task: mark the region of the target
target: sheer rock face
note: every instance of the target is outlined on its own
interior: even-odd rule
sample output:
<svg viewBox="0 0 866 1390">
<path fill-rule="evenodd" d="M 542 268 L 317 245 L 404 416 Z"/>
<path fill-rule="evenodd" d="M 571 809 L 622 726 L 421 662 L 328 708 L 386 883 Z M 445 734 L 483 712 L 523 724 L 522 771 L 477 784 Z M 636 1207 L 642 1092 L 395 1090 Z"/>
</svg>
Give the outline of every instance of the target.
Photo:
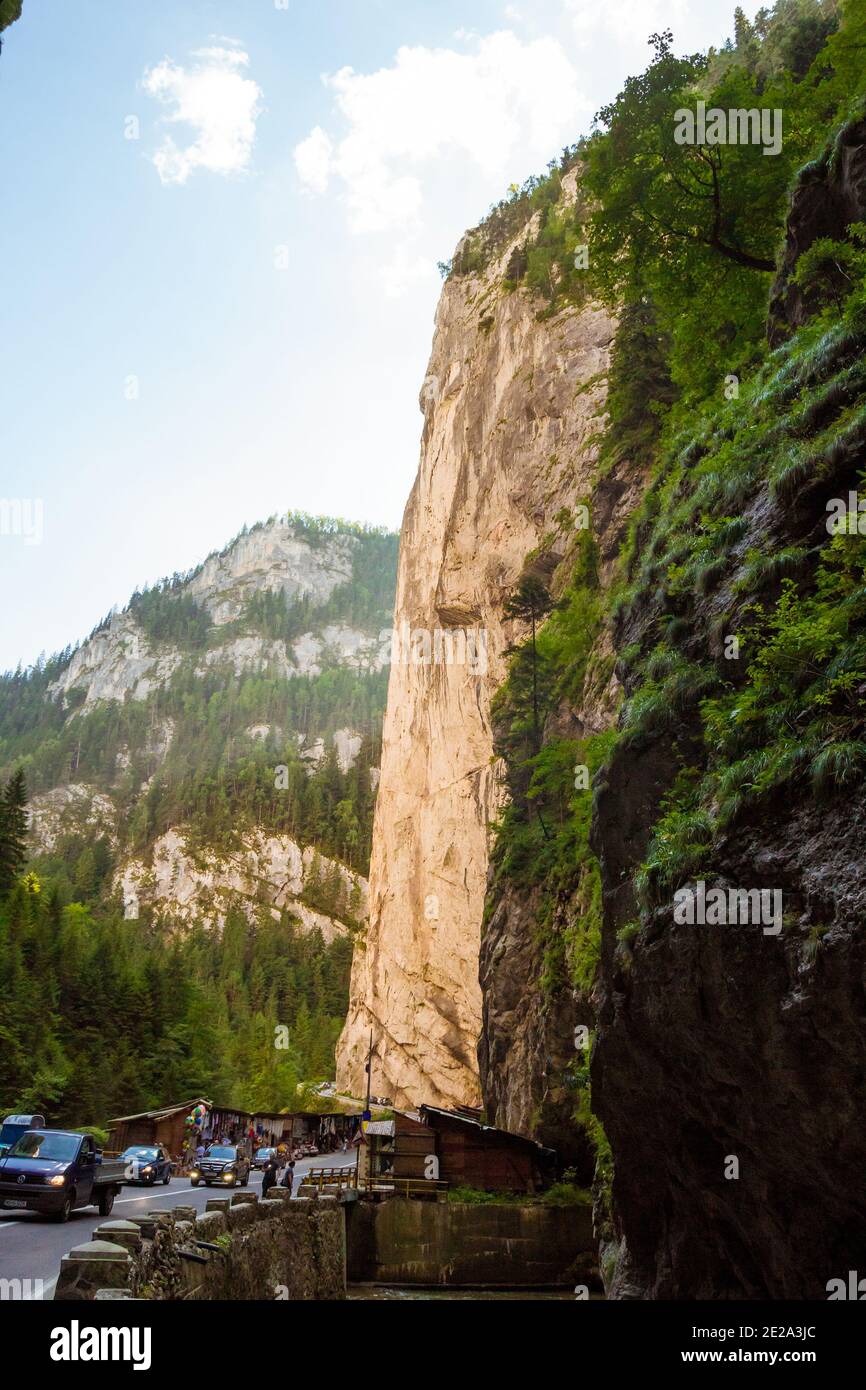
<svg viewBox="0 0 866 1390">
<path fill-rule="evenodd" d="M 424 422 L 420 470 L 405 513 L 401 544 L 395 626 L 398 641 L 391 672 L 371 871 L 370 918 L 366 944 L 355 952 L 349 1017 L 337 1051 L 340 1086 L 360 1094 L 371 1027 L 374 1041 L 373 1088 L 397 1102 L 478 1103 L 480 1095 L 476 1050 L 481 1025 L 479 949 L 488 862 L 489 828 L 500 797 L 492 757 L 490 698 L 504 677 L 508 643 L 524 635 L 501 616 L 528 554 L 555 528 L 555 515 L 587 495 L 599 428 L 612 323 L 599 308 L 571 309 L 539 322 L 540 302 L 522 290 L 504 291 L 505 268 L 526 237 L 526 228 L 483 274 L 448 279 L 438 311 L 432 357 L 421 395 Z"/>
</svg>

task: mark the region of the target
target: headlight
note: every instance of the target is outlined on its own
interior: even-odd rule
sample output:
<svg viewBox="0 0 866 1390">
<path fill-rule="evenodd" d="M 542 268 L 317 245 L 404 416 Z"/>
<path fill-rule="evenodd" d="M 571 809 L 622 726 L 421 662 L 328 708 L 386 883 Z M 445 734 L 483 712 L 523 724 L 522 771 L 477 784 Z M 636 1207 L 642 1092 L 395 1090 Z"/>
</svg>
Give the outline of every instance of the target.
<svg viewBox="0 0 866 1390">
<path fill-rule="evenodd" d="M 59 1187 L 65 1184 L 65 1174 L 59 1174 L 48 1178 L 48 1184 L 55 1187 Z"/>
<path fill-rule="evenodd" d="M 231 1180 L 236 1177 L 236 1173 L 232 1170 L 226 1170 L 223 1174 L 223 1180 Z"/>
<path fill-rule="evenodd" d="M 149 1173 L 153 1171 L 152 1165 L 148 1165 L 144 1166 L 142 1170 L 143 1173 Z"/>
<path fill-rule="evenodd" d="M 193 1179 L 198 1179 L 201 1175 L 198 1169 L 192 1169 L 189 1176 Z"/>
</svg>

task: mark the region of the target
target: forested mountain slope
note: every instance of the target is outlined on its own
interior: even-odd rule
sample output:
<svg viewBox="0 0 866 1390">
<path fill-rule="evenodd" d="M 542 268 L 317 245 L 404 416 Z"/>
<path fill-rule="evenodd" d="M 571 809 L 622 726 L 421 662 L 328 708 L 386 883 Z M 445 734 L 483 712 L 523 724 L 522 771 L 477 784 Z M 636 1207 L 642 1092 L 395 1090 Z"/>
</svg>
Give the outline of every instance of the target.
<svg viewBox="0 0 866 1390">
<path fill-rule="evenodd" d="M 0 678 L 0 784 L 22 775 L 27 793 L 26 874 L 0 908 L 0 980 L 5 981 L 0 1099 L 86 1121 L 88 1102 L 105 1113 L 209 1089 L 238 1100 L 268 1094 L 270 1107 L 287 1103 L 286 1080 L 331 1074 L 334 1041 L 345 1011 L 351 933 L 361 928 L 366 915 L 366 879 L 391 641 L 397 537 L 383 531 L 291 514 L 249 529 L 194 570 L 137 593 L 122 612 L 110 614 L 81 646 Z M 293 1044 L 282 1056 L 274 1050 L 274 1026 L 289 1025 Z M 35 1047 L 32 1030 L 44 1015 Z"/>
</svg>

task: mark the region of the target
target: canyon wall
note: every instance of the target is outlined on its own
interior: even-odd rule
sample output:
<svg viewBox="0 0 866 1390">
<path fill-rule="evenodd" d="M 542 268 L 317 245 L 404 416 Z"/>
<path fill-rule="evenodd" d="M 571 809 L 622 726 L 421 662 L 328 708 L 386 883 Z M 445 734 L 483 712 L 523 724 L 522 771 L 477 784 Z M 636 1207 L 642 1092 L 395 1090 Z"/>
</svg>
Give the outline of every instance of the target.
<svg viewBox="0 0 866 1390">
<path fill-rule="evenodd" d="M 638 578 L 617 631 L 626 697 L 622 737 L 597 786 L 593 841 L 602 865 L 604 920 L 592 1070 L 592 1100 L 613 1149 L 613 1236 L 604 1253 L 609 1298 L 825 1299 L 831 1282 L 863 1266 L 866 1067 L 863 835 L 866 818 L 863 772 L 863 538 L 856 526 L 829 537 L 828 504 L 861 488 L 866 445 L 866 316 L 861 308 L 805 337 L 791 337 L 809 315 L 798 286 L 789 282 L 798 255 L 821 234 L 843 239 L 849 222 L 866 214 L 866 121 L 846 125 L 823 157 L 806 168 L 795 191 L 771 306 L 770 334 L 780 346 L 744 404 L 688 446 L 675 509 L 649 510 L 638 534 Z M 778 896 L 773 924 L 675 911 L 674 894 L 695 905 L 705 884 L 718 890 L 761 890 Z M 682 525 L 698 487 L 729 517 L 733 543 L 688 567 L 695 521 Z M 667 810 L 675 770 L 685 766 L 696 793 Z M 718 719 L 707 736 L 705 698 L 718 692 L 730 734 Z M 669 673 L 654 710 L 648 673 Z M 666 611 L 676 617 L 667 649 L 659 645 Z M 730 659 L 725 645 L 738 632 L 746 651 Z M 759 691 L 760 720 L 740 721 Z M 723 479 L 730 489 L 723 506 L 712 491 Z M 668 566 L 675 543 L 684 582 Z M 638 651 L 651 651 L 650 667 L 638 665 Z M 775 626 L 753 628 L 769 610 Z"/>
<path fill-rule="evenodd" d="M 478 1103 L 480 1088 L 476 1051 L 482 1020 L 479 951 L 489 855 L 489 830 L 501 798 L 494 760 L 489 700 L 504 678 L 509 643 L 526 635 L 502 614 L 530 552 L 541 549 L 554 567 L 566 550 L 567 510 L 588 493 L 603 424 L 604 376 L 613 328 L 607 315 L 592 305 L 542 316 L 543 303 L 524 289 L 505 282 L 533 229 L 532 221 L 498 247 L 483 270 L 448 277 L 438 311 L 432 355 L 420 398 L 424 417 L 421 462 L 402 528 L 395 624 L 397 637 L 390 681 L 370 880 L 370 916 L 365 943 L 355 951 L 349 1017 L 337 1051 L 340 1086 L 360 1094 L 371 1027 L 374 1044 L 372 1089 L 400 1103 Z M 575 174 L 563 179 L 563 200 L 575 198 Z"/>
</svg>

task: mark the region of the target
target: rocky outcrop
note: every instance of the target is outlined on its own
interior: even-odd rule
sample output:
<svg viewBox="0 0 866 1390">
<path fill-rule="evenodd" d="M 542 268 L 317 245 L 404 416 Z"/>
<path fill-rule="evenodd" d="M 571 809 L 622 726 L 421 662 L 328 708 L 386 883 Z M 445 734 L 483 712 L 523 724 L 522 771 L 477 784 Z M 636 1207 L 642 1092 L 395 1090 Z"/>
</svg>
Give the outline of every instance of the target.
<svg viewBox="0 0 866 1390">
<path fill-rule="evenodd" d="M 59 837 L 65 834 L 85 831 L 95 837 L 105 836 L 110 843 L 116 843 L 118 811 L 111 798 L 84 784 L 71 783 L 33 797 L 29 806 L 29 842 L 37 854 L 50 854 L 55 847 Z"/>
<path fill-rule="evenodd" d="M 801 173 L 794 191 L 783 254 L 770 298 L 769 343 L 775 347 L 804 323 L 819 305 L 815 294 L 808 295 L 792 280 L 798 258 L 818 239 L 845 240 L 849 224 L 866 219 L 866 120 L 860 118 L 845 125 L 822 158 L 807 166 Z M 840 269 L 838 284 L 841 293 L 847 293 L 852 287 Z"/>
<path fill-rule="evenodd" d="M 362 921 L 367 911 L 367 881 L 344 866 L 319 855 L 312 847 L 303 848 L 288 836 L 248 832 L 235 852 L 191 849 L 182 830 L 171 829 L 156 841 L 149 861 L 130 859 L 116 875 L 116 890 L 122 895 L 126 920 L 138 920 L 144 910 L 165 925 L 184 925 L 197 921 L 220 927 L 230 906 L 237 906 L 253 921 L 263 908 L 278 921 L 284 911 L 294 916 L 304 933 L 319 930 L 327 944 L 347 931 L 346 920 Z M 325 881 L 335 904 L 329 913 L 318 910 L 304 899 L 305 893 L 314 903 Z"/>
<path fill-rule="evenodd" d="M 254 593 L 279 592 L 289 599 L 306 596 L 318 604 L 328 599 L 338 585 L 348 582 L 352 576 L 352 556 L 357 543 L 353 536 L 336 534 L 324 538 L 314 545 L 298 533 L 290 517 L 280 517 L 241 535 L 220 553 L 210 556 L 193 575 L 187 586 L 190 595 L 208 612 L 215 626 L 225 625 L 240 616 L 247 601 Z"/>
<path fill-rule="evenodd" d="M 480 1092 L 476 1047 L 481 1026 L 481 995 L 478 978 L 481 924 L 489 855 L 489 830 L 501 797 L 493 760 L 490 697 L 505 676 L 507 646 L 518 634 L 502 613 L 529 553 L 557 530 L 557 514 L 587 493 L 593 466 L 612 323 L 602 311 L 590 306 L 539 319 L 539 302 L 521 289 L 509 293 L 502 281 L 528 231 L 524 226 L 482 272 L 449 277 L 438 310 L 432 356 L 421 396 L 424 421 L 420 470 L 403 519 L 395 625 L 408 636 L 392 664 L 371 869 L 370 917 L 365 946 L 355 951 L 349 1016 L 337 1053 L 342 1086 L 359 1091 L 371 1026 L 376 1050 L 374 1081 L 398 1102 L 478 1102 Z M 573 175 L 566 196 L 575 197 Z"/>
<path fill-rule="evenodd" d="M 57 681 L 49 688 L 53 698 L 64 699 L 73 691 L 84 691 L 83 709 L 105 701 L 122 702 L 128 697 L 144 702 L 152 692 L 168 682 L 181 663 L 183 654 L 173 648 L 153 651 L 132 612 L 127 611 L 112 616 L 106 627 L 78 648 Z"/>
</svg>

